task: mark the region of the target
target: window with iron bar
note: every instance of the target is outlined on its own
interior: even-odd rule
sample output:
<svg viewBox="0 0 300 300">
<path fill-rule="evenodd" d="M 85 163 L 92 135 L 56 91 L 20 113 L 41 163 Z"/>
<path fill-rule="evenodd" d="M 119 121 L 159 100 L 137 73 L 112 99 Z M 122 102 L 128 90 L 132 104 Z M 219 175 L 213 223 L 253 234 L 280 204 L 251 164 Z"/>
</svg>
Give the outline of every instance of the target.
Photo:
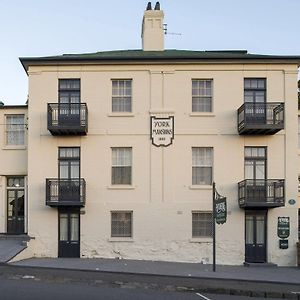
<svg viewBox="0 0 300 300">
<path fill-rule="evenodd" d="M 199 238 L 212 237 L 213 217 L 213 216 L 212 212 L 194 211 L 192 213 L 192 237 L 195 238 Z"/>
<path fill-rule="evenodd" d="M 132 237 L 132 211 L 112 211 L 111 214 L 111 237 Z"/>
</svg>

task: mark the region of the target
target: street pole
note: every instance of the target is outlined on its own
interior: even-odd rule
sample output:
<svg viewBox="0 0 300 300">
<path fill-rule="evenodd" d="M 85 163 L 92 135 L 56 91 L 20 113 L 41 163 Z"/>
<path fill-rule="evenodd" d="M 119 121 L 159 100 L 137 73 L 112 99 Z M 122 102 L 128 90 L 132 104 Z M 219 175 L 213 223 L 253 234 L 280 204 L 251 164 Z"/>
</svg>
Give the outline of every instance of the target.
<svg viewBox="0 0 300 300">
<path fill-rule="evenodd" d="M 216 272 L 216 228 L 215 224 L 216 220 L 215 203 L 215 182 L 213 182 L 213 190 L 212 194 L 213 202 L 212 200 L 213 206 L 213 229 L 212 227 L 213 233 L 212 231 L 213 235 L 213 272 Z"/>
</svg>

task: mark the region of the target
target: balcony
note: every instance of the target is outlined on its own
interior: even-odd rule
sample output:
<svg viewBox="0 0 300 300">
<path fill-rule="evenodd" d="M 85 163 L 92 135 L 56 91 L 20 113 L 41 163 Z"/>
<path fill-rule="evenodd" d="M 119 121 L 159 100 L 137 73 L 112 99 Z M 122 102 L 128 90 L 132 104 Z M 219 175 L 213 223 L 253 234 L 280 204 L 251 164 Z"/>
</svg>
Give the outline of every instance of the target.
<svg viewBox="0 0 300 300">
<path fill-rule="evenodd" d="M 88 131 L 88 111 L 86 103 L 48 103 L 48 129 L 52 135 L 86 135 Z"/>
<path fill-rule="evenodd" d="M 285 190 L 284 183 L 285 183 L 283 179 L 266 179 L 268 180 L 261 179 L 253 180 L 247 179 L 238 183 L 238 199 L 240 208 L 271 208 L 280 207 L 285 205 Z"/>
<path fill-rule="evenodd" d="M 85 206 L 86 196 L 86 184 L 84 179 L 46 179 L 46 205 L 53 207 L 72 206 L 81 207 Z"/>
<path fill-rule="evenodd" d="M 269 103 L 245 103 L 239 108 L 237 112 L 238 116 L 238 133 L 241 135 L 272 135 L 283 129 L 284 129 L 284 103 L 273 103 L 267 102 Z"/>
</svg>

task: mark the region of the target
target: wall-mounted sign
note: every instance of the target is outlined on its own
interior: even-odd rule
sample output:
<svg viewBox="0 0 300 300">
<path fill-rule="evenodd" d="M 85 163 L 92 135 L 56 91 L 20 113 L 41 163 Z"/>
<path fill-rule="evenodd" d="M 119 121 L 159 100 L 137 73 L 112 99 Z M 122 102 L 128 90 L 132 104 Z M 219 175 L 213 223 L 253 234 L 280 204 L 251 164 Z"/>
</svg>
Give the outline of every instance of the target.
<svg viewBox="0 0 300 300">
<path fill-rule="evenodd" d="M 290 205 L 295 205 L 296 204 L 296 200 L 294 199 L 289 199 L 288 202 Z"/>
<path fill-rule="evenodd" d="M 288 217 L 278 217 L 278 226 L 277 231 L 278 237 L 284 239 L 289 237 L 290 233 L 290 218 Z"/>
<path fill-rule="evenodd" d="M 281 239 L 280 241 L 279 239 L 279 248 L 282 249 L 288 249 L 288 240 L 284 239 L 286 240 Z"/>
<path fill-rule="evenodd" d="M 174 116 L 172 116 L 164 118 L 159 118 L 152 116 L 151 119 L 151 130 L 151 136 L 152 144 L 158 147 L 162 146 L 165 147 L 171 145 L 174 138 Z"/>
</svg>

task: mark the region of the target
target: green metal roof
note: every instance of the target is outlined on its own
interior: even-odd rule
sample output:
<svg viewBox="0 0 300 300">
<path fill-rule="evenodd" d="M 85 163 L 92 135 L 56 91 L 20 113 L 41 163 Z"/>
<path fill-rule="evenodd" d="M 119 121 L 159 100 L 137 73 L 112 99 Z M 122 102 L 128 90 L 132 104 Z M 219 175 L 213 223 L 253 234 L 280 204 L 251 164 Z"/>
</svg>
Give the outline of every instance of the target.
<svg viewBox="0 0 300 300">
<path fill-rule="evenodd" d="M 26 105 L 0 105 L 0 109 L 17 109 L 24 108 L 28 108 L 28 107 L 27 103 Z"/>
<path fill-rule="evenodd" d="M 115 51 L 108 51 L 80 54 L 65 54 L 57 56 L 35 57 L 21 57 L 20 61 L 27 72 L 29 65 L 52 65 L 84 62 L 90 61 L 91 63 L 112 62 L 140 62 L 147 61 L 148 63 L 160 61 L 162 62 L 179 61 L 199 61 L 199 62 L 207 60 L 213 61 L 226 60 L 243 60 L 247 61 L 251 60 L 266 61 L 270 61 L 277 62 L 281 61 L 293 63 L 300 65 L 300 56 L 265 55 L 255 54 L 251 54 L 244 50 L 230 50 L 208 51 L 173 50 L 155 51 L 131 50 L 119 50 Z"/>
</svg>

